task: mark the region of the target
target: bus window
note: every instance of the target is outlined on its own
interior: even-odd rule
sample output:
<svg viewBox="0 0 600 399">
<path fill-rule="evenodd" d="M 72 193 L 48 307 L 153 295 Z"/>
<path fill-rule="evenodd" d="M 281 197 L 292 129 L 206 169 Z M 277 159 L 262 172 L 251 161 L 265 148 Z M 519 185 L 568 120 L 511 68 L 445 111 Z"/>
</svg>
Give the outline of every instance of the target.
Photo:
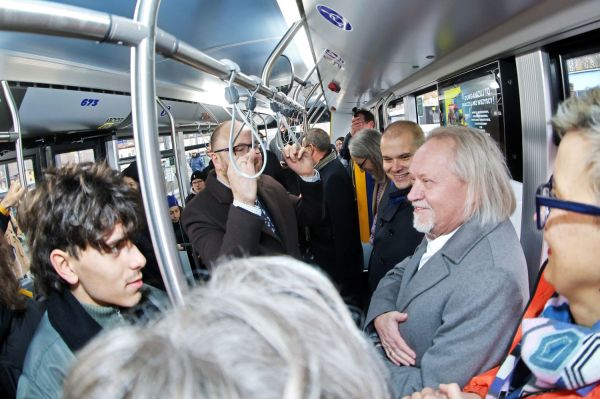
<svg viewBox="0 0 600 399">
<path fill-rule="evenodd" d="M 69 163 L 95 162 L 95 156 L 94 149 L 89 149 L 81 150 L 55 154 L 55 164 L 57 168 L 59 168 Z"/>
<path fill-rule="evenodd" d="M 592 88 L 600 85 L 600 52 L 571 58 L 566 60 L 567 70 L 567 75 L 569 91 L 569 96 L 577 96 Z"/>
<path fill-rule="evenodd" d="M 10 183 L 11 182 L 19 179 L 17 163 L 15 161 L 8 163 L 0 164 L 0 193 L 7 193 Z M 25 159 L 24 163 L 25 165 L 25 172 L 28 189 L 35 186 L 35 174 L 32 159 Z"/>
<path fill-rule="evenodd" d="M 437 88 L 435 90 L 425 93 L 416 96 L 416 100 L 418 123 L 426 135 L 435 128 L 440 126 L 439 100 Z"/>
<path fill-rule="evenodd" d="M 401 101 L 395 104 L 391 107 L 388 108 L 388 123 L 391 123 L 402 120 L 406 120 L 404 103 L 405 102 Z"/>
</svg>

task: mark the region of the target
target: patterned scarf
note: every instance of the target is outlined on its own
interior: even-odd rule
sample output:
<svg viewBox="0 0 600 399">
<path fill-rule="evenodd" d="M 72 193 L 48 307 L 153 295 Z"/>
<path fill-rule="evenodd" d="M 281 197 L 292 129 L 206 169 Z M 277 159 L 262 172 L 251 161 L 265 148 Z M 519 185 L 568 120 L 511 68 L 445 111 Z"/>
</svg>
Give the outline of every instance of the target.
<svg viewBox="0 0 600 399">
<path fill-rule="evenodd" d="M 485 399 L 518 398 L 541 392 L 564 390 L 576 391 L 580 396 L 585 396 L 600 383 L 600 321 L 590 328 L 575 325 L 572 319 L 567 299 L 555 293 L 547 302 L 541 315 L 536 318 L 522 320 L 522 339 L 501 366 Z"/>
<path fill-rule="evenodd" d="M 337 158 L 337 154 L 335 151 L 329 150 L 329 153 L 325 156 L 316 164 L 314 168 L 319 171 L 324 167 L 335 159 Z"/>
</svg>

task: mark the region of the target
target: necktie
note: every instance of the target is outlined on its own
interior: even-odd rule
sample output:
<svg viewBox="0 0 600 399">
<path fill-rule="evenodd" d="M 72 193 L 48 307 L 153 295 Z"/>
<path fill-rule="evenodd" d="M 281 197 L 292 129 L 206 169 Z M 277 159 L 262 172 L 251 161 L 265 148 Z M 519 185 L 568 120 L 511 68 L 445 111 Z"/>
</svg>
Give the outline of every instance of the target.
<svg viewBox="0 0 600 399">
<path fill-rule="evenodd" d="M 257 198 L 256 203 L 256 205 L 260 208 L 261 212 L 262 217 L 263 215 L 265 226 L 275 235 L 277 235 L 277 232 L 275 226 L 270 217 L 264 205 Z"/>
</svg>

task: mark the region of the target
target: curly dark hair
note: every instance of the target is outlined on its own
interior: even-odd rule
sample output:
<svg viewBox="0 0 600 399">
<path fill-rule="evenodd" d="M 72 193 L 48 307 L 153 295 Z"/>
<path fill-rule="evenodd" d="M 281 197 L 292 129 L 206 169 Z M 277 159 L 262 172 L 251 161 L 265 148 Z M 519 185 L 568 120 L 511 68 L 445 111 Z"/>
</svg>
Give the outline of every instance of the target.
<svg viewBox="0 0 600 399">
<path fill-rule="evenodd" d="M 18 222 L 27 238 L 31 255 L 31 270 L 35 278 L 36 288 L 40 293 L 47 294 L 54 290 L 61 291 L 69 286 L 55 271 L 50 261 L 50 253 L 55 249 L 61 249 L 78 259 L 80 250 L 84 250 L 89 246 L 101 252 L 109 252 L 106 240 L 119 222 L 123 227 L 124 238 L 131 239 L 137 231 L 142 217 L 139 213 L 141 209 L 138 194 L 125 183 L 121 175 L 104 163 L 93 163 L 70 164 L 59 169 L 51 168 L 45 171 L 43 179 L 35 189 L 26 194 L 18 209 Z"/>
<path fill-rule="evenodd" d="M 11 265 L 14 259 L 11 247 L 4 237 L 4 234 L 0 234 L 0 302 L 7 307 L 11 309 L 22 309 L 25 305 L 25 297 L 19 293 L 20 285 L 11 267 Z"/>
</svg>

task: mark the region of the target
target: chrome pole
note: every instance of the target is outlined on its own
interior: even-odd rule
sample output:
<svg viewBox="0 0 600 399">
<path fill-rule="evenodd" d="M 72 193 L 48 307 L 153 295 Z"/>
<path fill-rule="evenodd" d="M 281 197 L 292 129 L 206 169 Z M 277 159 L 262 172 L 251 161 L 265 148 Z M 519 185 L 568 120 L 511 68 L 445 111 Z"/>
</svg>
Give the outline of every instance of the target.
<svg viewBox="0 0 600 399">
<path fill-rule="evenodd" d="M 164 187 L 159 148 L 155 85 L 155 28 L 160 0 L 139 0 L 136 6 L 134 20 L 146 29 L 148 35 L 131 49 L 131 86 L 132 116 L 134 136 L 137 149 L 136 156 L 142 195 L 149 228 L 154 245 L 157 259 L 167 292 L 173 304 L 179 306 L 184 305 L 184 294 L 188 289 L 179 258 L 172 224 L 167 215 L 166 193 Z"/>
<path fill-rule="evenodd" d="M 22 136 L 20 120 L 18 109 L 7 81 L 3 80 L 1 82 L 4 95 L 11 114 L 13 125 L 13 132 L 17 134 L 17 138 L 15 141 L 15 149 L 18 173 L 21 186 L 27 190 L 27 184 L 23 152 L 22 143 Z"/>
<path fill-rule="evenodd" d="M 187 189 L 187 185 L 184 183 L 182 170 L 181 165 L 182 153 L 180 144 L 177 136 L 177 132 L 174 118 L 172 114 L 168 108 L 160 98 L 156 96 L 156 100 L 167 116 L 170 122 L 171 138 L 173 145 L 173 151 L 175 159 L 175 163 L 177 178 L 178 185 L 180 194 L 182 201 L 186 198 L 188 194 Z M 185 155 L 183 151 L 183 159 L 185 159 Z"/>
<path fill-rule="evenodd" d="M 283 52 L 287 47 L 298 31 L 304 24 L 304 20 L 300 20 L 293 23 L 272 52 L 268 58 L 263 68 L 261 76 L 261 81 L 265 86 L 269 87 L 269 81 L 273 66 L 276 60 Z"/>
</svg>

